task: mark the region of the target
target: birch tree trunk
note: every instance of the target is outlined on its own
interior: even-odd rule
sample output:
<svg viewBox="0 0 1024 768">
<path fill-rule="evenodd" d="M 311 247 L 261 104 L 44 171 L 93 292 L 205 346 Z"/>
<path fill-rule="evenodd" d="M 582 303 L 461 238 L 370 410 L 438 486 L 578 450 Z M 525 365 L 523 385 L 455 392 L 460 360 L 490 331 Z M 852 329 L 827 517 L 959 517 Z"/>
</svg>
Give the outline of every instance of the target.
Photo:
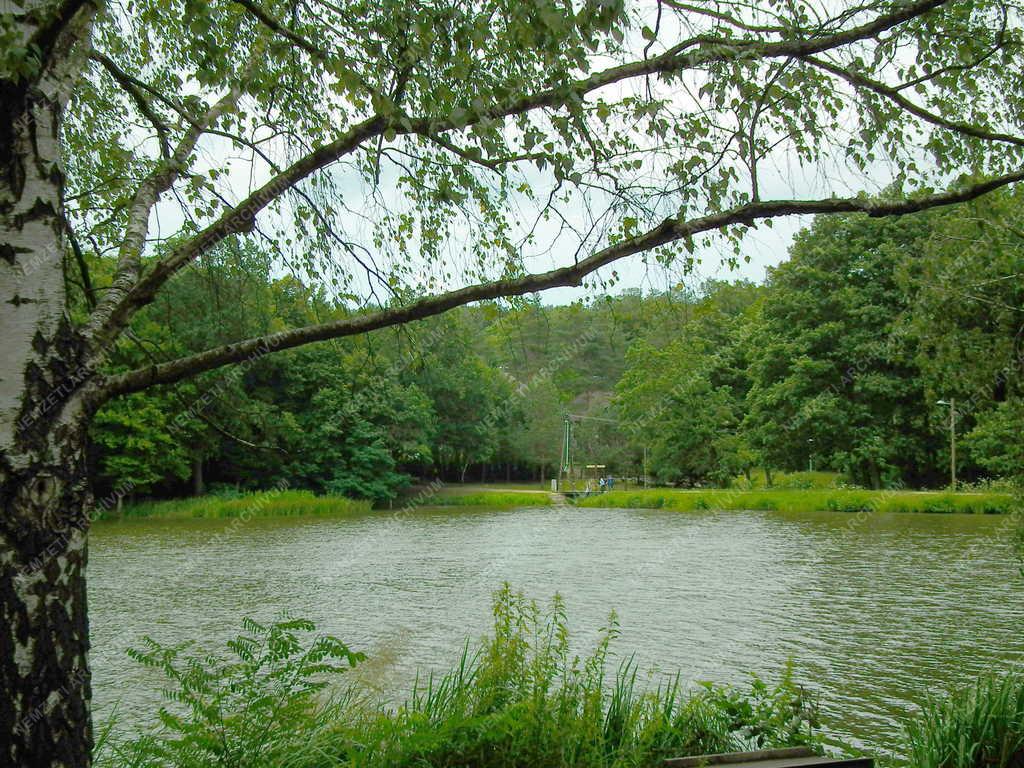
<svg viewBox="0 0 1024 768">
<path fill-rule="evenodd" d="M 91 763 L 90 684 L 85 580 L 87 511 L 90 507 L 84 451 L 87 410 L 81 390 L 87 379 L 83 342 L 68 322 L 62 262 L 64 257 L 63 178 L 59 141 L 62 115 L 79 69 L 74 52 L 88 32 L 93 6 L 68 4 L 48 13 L 40 12 L 40 3 L 27 2 L 24 15 L 13 17 L 25 40 L 39 43 L 41 66 L 0 79 L 0 291 L 4 321 L 0 342 L 0 496 L 3 504 L 0 539 L 0 764 L 16 766 L 87 766 Z"/>
</svg>

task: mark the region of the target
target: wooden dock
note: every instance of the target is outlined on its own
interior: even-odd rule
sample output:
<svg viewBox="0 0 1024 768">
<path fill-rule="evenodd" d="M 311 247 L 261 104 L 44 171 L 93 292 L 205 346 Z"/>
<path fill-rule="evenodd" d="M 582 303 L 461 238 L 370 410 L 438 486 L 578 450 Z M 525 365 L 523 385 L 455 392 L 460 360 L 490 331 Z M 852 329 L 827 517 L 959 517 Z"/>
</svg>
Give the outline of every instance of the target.
<svg viewBox="0 0 1024 768">
<path fill-rule="evenodd" d="M 874 768 L 874 759 L 869 757 L 847 758 L 831 758 L 818 755 L 806 746 L 780 749 L 671 758 L 664 761 L 665 768 L 702 768 L 706 766 L 720 766 L 727 765 L 736 768 L 815 768 L 819 765 L 823 768 Z"/>
</svg>

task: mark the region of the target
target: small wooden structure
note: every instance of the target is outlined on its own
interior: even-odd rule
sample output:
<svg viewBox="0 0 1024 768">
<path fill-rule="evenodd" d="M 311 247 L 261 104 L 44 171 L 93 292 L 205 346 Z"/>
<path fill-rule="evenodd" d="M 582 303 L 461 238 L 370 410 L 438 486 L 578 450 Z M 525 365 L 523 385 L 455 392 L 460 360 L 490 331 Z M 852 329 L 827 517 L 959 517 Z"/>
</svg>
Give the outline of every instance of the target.
<svg viewBox="0 0 1024 768">
<path fill-rule="evenodd" d="M 706 766 L 720 766 L 727 765 L 736 768 L 826 768 L 874 768 L 874 759 L 869 757 L 847 758 L 830 758 L 817 755 L 808 746 L 747 752 L 728 753 L 672 758 L 664 761 L 665 768 L 702 768 Z"/>
</svg>

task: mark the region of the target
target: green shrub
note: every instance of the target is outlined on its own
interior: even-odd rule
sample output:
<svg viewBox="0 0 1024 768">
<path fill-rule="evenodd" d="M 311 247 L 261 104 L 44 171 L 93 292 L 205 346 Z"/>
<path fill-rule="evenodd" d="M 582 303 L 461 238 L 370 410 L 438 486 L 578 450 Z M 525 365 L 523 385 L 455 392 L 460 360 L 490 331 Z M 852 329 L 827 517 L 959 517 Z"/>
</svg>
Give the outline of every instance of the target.
<svg viewBox="0 0 1024 768">
<path fill-rule="evenodd" d="M 872 506 L 859 499 L 853 498 L 845 498 L 830 496 L 826 502 L 826 508 L 830 511 L 849 513 L 869 512 L 873 510 Z"/>
<path fill-rule="evenodd" d="M 802 471 L 793 473 L 774 472 L 772 476 L 772 488 L 781 489 L 832 489 L 842 487 L 848 483 L 845 476 L 839 473 L 823 471 Z M 751 473 L 750 481 L 743 475 L 733 478 L 729 484 L 733 488 L 747 490 L 767 489 L 767 480 L 763 469 Z"/>
<path fill-rule="evenodd" d="M 917 768 L 1018 768 L 1024 764 L 1024 677 L 1018 673 L 1001 678 L 985 678 L 969 689 L 953 693 L 946 701 L 928 704 L 919 716 L 907 725 L 907 751 L 910 764 Z"/>
<path fill-rule="evenodd" d="M 129 650 L 131 659 L 161 671 L 170 686 L 163 692 L 169 704 L 158 712 L 159 728 L 153 732 L 125 742 L 109 741 L 109 754 L 101 755 L 98 764 L 125 768 L 203 768 L 217 766 L 274 766 L 290 764 L 298 748 L 321 738 L 334 724 L 339 707 L 319 705 L 315 695 L 327 686 L 326 678 L 352 667 L 364 657 L 351 651 L 337 638 L 319 635 L 304 645 L 300 634 L 312 633 L 316 626 L 305 620 L 290 620 L 265 626 L 248 619 L 243 621 L 244 633 L 227 644 L 233 658 L 225 662 L 209 655 L 181 656 L 187 646 L 167 647 L 145 637 L 145 650 Z"/>
<path fill-rule="evenodd" d="M 572 653 L 563 603 L 556 597 L 547 612 L 506 587 L 497 594 L 493 634 L 473 653 L 467 651 L 452 672 L 418 686 L 406 706 L 352 728 L 345 742 L 354 745 L 344 762 L 364 766 L 474 766 L 481 768 L 653 765 L 668 756 L 817 742 L 812 732 L 817 718 L 808 698 L 788 677 L 772 688 L 756 680 L 748 693 L 709 685 L 695 693 L 683 694 L 677 681 L 648 692 L 638 685 L 636 667 L 628 660 L 609 674 L 610 647 L 618 632 L 613 614 L 594 651 L 582 658 Z"/>
</svg>

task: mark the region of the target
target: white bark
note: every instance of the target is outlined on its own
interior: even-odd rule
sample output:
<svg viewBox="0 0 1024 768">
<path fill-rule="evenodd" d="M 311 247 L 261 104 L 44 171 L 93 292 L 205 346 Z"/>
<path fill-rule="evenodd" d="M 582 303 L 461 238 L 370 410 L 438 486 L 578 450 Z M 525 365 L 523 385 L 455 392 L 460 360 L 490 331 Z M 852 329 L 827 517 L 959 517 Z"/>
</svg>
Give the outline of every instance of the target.
<svg viewBox="0 0 1024 768">
<path fill-rule="evenodd" d="M 63 272 L 64 251 L 63 184 L 60 139 L 61 120 L 86 54 L 94 5 L 73 0 L 58 3 L 33 0 L 23 3 L 13 21 L 41 53 L 45 65 L 34 76 L 0 77 L 0 98 L 6 110 L 0 118 L 0 357 L 0 569 L 0 713 L 0 765 L 83 768 L 91 763 L 91 734 L 85 576 L 88 496 L 84 457 L 86 410 L 82 397 L 84 345 L 68 320 Z"/>
</svg>

